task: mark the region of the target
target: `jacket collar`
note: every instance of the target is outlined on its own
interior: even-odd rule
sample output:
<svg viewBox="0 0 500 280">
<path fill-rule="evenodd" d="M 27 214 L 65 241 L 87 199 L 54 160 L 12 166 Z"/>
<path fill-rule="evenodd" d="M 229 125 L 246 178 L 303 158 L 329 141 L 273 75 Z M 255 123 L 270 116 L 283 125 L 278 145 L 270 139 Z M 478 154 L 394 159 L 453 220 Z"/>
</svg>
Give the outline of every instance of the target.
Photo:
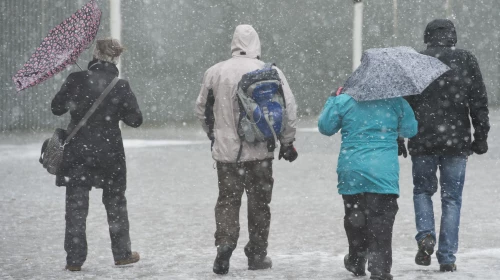
<svg viewBox="0 0 500 280">
<path fill-rule="evenodd" d="M 118 76 L 119 75 L 119 71 L 116 65 L 112 63 L 107 62 L 95 59 L 91 61 L 90 61 L 88 65 L 88 70 L 91 71 L 102 71 L 112 73 L 113 75 Z"/>
</svg>

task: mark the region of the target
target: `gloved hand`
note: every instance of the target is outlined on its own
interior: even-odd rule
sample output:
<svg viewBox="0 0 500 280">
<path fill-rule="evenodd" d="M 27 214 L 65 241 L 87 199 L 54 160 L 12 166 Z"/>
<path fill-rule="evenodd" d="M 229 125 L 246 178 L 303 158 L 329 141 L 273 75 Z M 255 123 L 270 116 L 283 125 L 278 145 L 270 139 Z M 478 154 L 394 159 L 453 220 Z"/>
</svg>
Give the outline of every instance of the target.
<svg viewBox="0 0 500 280">
<path fill-rule="evenodd" d="M 288 144 L 281 144 L 279 154 L 279 160 L 282 158 L 290 162 L 293 162 L 298 156 L 298 154 L 292 143 Z"/>
<path fill-rule="evenodd" d="M 479 155 L 482 154 L 486 153 L 488 150 L 488 146 L 487 141 L 478 141 L 474 140 L 471 145 L 471 148 L 473 152 Z"/>
<path fill-rule="evenodd" d="M 407 158 L 407 150 L 405 144 L 404 138 L 399 138 L 397 139 L 398 147 L 398 156 L 404 155 L 402 156 L 405 158 Z"/>
</svg>

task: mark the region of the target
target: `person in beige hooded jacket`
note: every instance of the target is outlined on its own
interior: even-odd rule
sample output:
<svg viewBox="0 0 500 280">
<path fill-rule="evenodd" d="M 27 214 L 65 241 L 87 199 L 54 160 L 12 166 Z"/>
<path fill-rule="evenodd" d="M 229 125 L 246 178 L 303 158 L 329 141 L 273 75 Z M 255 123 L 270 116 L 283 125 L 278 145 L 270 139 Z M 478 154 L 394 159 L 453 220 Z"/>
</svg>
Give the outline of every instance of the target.
<svg viewBox="0 0 500 280">
<path fill-rule="evenodd" d="M 215 242 L 217 249 L 217 256 L 214 263 L 213 272 L 219 274 L 226 274 L 229 269 L 229 260 L 239 238 L 239 212 L 243 192 L 246 191 L 248 199 L 248 223 L 250 239 L 245 248 L 245 253 L 248 258 L 248 266 L 250 270 L 271 268 L 272 264 L 271 259 L 267 255 L 268 239 L 271 213 L 269 206 L 271 199 L 273 184 L 272 169 L 273 151 L 269 151 L 266 142 L 248 143 L 240 139 L 237 131 L 240 111 L 236 93 L 239 82 L 244 74 L 264 67 L 265 63 L 260 60 L 261 48 L 259 37 L 254 28 L 249 25 L 238 25 L 235 30 L 231 44 L 232 58 L 214 65 L 205 72 L 195 110 L 196 115 L 208 137 L 212 142 L 212 157 L 217 163 L 219 195 L 215 210 L 216 225 Z M 279 139 L 280 145 L 279 159 L 283 158 L 291 162 L 297 158 L 297 153 L 293 145 L 296 131 L 296 115 L 297 107 L 294 97 L 286 79 L 281 70 L 273 66 L 279 73 L 286 105 L 286 118 L 283 124 L 285 128 Z"/>
</svg>

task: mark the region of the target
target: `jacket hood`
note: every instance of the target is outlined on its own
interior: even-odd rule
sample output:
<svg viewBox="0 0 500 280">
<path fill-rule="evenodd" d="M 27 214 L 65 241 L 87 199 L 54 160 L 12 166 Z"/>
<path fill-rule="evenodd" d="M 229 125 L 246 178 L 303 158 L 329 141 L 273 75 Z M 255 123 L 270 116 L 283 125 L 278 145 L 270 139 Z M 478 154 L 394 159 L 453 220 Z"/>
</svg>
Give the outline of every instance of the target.
<svg viewBox="0 0 500 280">
<path fill-rule="evenodd" d="M 231 44 L 231 48 L 232 56 L 246 57 L 253 58 L 259 58 L 261 55 L 261 46 L 259 37 L 257 33 L 254 28 L 250 25 L 238 25 L 235 30 Z"/>
<path fill-rule="evenodd" d="M 429 46 L 455 46 L 457 42 L 457 36 L 456 32 L 455 27 L 452 21 L 445 19 L 437 19 L 430 22 L 427 26 L 424 33 L 424 42 Z"/>
</svg>

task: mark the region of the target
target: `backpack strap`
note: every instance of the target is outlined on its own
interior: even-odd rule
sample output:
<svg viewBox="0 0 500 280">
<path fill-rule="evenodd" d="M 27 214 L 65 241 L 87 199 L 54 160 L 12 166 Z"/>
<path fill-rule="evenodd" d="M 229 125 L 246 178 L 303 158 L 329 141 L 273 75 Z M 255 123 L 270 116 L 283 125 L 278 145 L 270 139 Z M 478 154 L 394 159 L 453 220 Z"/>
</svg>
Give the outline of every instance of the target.
<svg viewBox="0 0 500 280">
<path fill-rule="evenodd" d="M 238 128 L 241 126 L 241 122 L 244 117 L 246 117 L 246 114 L 241 101 L 240 98 L 237 98 L 239 106 L 240 113 L 239 114 L 238 124 L 237 126 Z M 236 163 L 239 163 L 241 157 L 243 145 L 244 137 L 244 135 L 241 135 L 239 130 L 237 130 L 238 135 L 240 140 L 240 145 L 238 153 L 236 160 Z"/>
</svg>

